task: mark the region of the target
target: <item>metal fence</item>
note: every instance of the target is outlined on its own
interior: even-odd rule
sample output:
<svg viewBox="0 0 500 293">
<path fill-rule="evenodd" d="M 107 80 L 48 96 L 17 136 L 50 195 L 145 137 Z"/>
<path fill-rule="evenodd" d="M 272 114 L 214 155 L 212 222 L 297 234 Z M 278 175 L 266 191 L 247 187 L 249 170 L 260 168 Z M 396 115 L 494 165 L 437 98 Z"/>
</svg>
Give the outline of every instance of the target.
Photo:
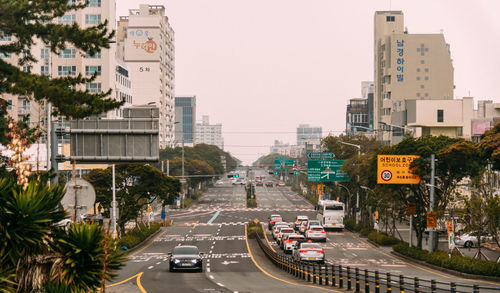
<svg viewBox="0 0 500 293">
<path fill-rule="evenodd" d="M 340 289 L 352 290 L 356 292 L 362 291 L 366 293 L 373 292 L 377 293 L 384 292 L 391 293 L 396 290 L 402 293 L 406 291 L 418 293 L 421 292 L 449 292 L 454 293 L 471 292 L 475 293 L 484 292 L 500 293 L 500 287 L 489 287 L 451 282 L 444 282 L 432 280 L 421 279 L 417 277 L 412 278 L 402 275 L 396 275 L 389 273 L 351 267 L 326 263 L 320 264 L 295 260 L 291 257 L 273 251 L 269 246 L 265 244 L 263 239 L 257 234 L 256 238 L 260 247 L 268 258 L 277 266 L 283 270 L 298 278 L 318 285 L 336 287 Z"/>
</svg>

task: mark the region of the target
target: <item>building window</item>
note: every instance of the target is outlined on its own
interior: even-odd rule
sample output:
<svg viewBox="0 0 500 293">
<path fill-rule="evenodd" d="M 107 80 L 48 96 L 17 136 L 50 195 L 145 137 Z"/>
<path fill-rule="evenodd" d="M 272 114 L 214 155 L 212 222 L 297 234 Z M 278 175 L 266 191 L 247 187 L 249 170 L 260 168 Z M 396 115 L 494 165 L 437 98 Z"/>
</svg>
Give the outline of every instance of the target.
<svg viewBox="0 0 500 293">
<path fill-rule="evenodd" d="M 4 35 L 1 31 L 0 33 L 0 41 L 11 41 L 12 39 L 13 38 L 9 35 Z"/>
<path fill-rule="evenodd" d="M 7 110 L 12 110 L 12 100 L 7 100 Z"/>
<path fill-rule="evenodd" d="M 11 53 L 8 53 L 0 52 L 0 59 L 12 58 L 11 57 Z"/>
<path fill-rule="evenodd" d="M 41 56 L 40 54 L 41 59 L 49 59 L 49 49 L 47 48 L 42 48 L 41 51 Z"/>
<path fill-rule="evenodd" d="M 85 24 L 94 25 L 96 25 L 101 23 L 101 15 L 99 14 L 86 14 L 85 17 Z"/>
<path fill-rule="evenodd" d="M 76 75 L 76 66 L 58 66 L 58 75 L 61 76 L 72 76 Z"/>
<path fill-rule="evenodd" d="M 443 122 L 444 120 L 444 110 L 440 109 L 438 109 L 437 112 L 437 122 Z"/>
<path fill-rule="evenodd" d="M 426 73 L 429 72 L 429 68 L 425 68 L 425 71 Z"/>
<path fill-rule="evenodd" d="M 74 14 L 66 14 L 58 18 L 58 23 L 61 24 L 70 25 L 75 23 L 76 21 L 76 15 Z"/>
<path fill-rule="evenodd" d="M 463 127 L 457 127 L 457 135 L 458 137 L 462 137 L 463 135 Z"/>
<path fill-rule="evenodd" d="M 395 20 L 395 16 L 386 16 L 386 21 L 389 22 L 394 22 Z"/>
<path fill-rule="evenodd" d="M 88 76 L 90 76 L 97 72 L 97 76 L 100 76 L 101 74 L 101 66 L 85 66 L 85 74 Z"/>
<path fill-rule="evenodd" d="M 100 93 L 101 91 L 101 83 L 87 83 L 86 88 L 90 93 Z"/>
<path fill-rule="evenodd" d="M 420 72 L 420 68 L 417 68 L 416 71 L 419 72 Z"/>
<path fill-rule="evenodd" d="M 95 55 L 90 55 L 90 53 L 86 53 L 85 58 L 92 59 L 100 59 L 101 57 L 101 52 L 99 51 L 97 52 L 93 54 Z"/>
<path fill-rule="evenodd" d="M 424 60 L 420 60 L 422 61 L 419 63 L 424 64 L 425 63 Z"/>
<path fill-rule="evenodd" d="M 416 96 L 419 97 L 422 95 L 420 93 L 416 93 Z"/>
<path fill-rule="evenodd" d="M 423 89 L 424 89 L 424 85 L 420 85 L 420 88 Z"/>
<path fill-rule="evenodd" d="M 425 80 L 428 81 L 429 80 L 429 76 L 425 76 Z"/>
<path fill-rule="evenodd" d="M 101 0 L 86 0 L 88 1 L 87 3 L 87 7 L 101 7 Z"/>
<path fill-rule="evenodd" d="M 71 58 L 75 58 L 76 56 L 76 49 L 74 48 L 69 48 L 61 50 L 59 54 L 59 58 L 69 59 Z"/>
<path fill-rule="evenodd" d="M 31 71 L 31 66 L 22 66 L 22 70 L 23 72 L 27 72 L 30 73 Z"/>
<path fill-rule="evenodd" d="M 67 3 L 67 5 L 76 5 L 76 0 L 68 0 Z"/>
<path fill-rule="evenodd" d="M 420 81 L 420 76 L 417 76 L 416 79 L 418 81 Z"/>
</svg>

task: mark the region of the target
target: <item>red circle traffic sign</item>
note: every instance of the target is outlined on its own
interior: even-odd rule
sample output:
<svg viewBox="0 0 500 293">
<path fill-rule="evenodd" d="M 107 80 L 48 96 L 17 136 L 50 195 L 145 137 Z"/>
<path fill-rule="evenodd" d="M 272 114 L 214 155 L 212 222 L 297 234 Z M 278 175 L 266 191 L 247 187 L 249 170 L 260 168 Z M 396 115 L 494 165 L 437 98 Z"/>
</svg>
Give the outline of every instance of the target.
<svg viewBox="0 0 500 293">
<path fill-rule="evenodd" d="M 381 176 L 382 180 L 387 181 L 391 180 L 392 178 L 392 173 L 388 170 L 384 170 L 381 174 Z"/>
</svg>

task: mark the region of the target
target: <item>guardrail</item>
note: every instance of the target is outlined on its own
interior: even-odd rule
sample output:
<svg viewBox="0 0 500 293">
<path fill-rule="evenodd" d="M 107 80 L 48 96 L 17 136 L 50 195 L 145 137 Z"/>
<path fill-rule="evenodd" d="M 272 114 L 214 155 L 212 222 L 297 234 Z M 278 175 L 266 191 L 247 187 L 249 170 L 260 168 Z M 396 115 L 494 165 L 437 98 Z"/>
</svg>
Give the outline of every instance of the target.
<svg viewBox="0 0 500 293">
<path fill-rule="evenodd" d="M 444 282 L 433 280 L 421 279 L 417 277 L 410 278 L 403 275 L 396 275 L 389 273 L 351 267 L 326 263 L 327 264 L 320 264 L 294 260 L 292 257 L 280 254 L 272 250 L 269 246 L 265 244 L 263 239 L 257 234 L 256 238 L 260 247 L 268 258 L 278 267 L 296 277 L 306 281 L 318 285 L 336 287 L 340 289 L 353 290 L 354 292 L 377 293 L 384 292 L 391 293 L 397 290 L 401 293 L 408 291 L 417 293 L 424 292 L 434 293 L 439 292 L 462 293 L 470 292 L 474 293 L 485 292 L 500 293 L 500 287 L 488 287 L 476 285 L 463 284 L 452 282 Z"/>
</svg>

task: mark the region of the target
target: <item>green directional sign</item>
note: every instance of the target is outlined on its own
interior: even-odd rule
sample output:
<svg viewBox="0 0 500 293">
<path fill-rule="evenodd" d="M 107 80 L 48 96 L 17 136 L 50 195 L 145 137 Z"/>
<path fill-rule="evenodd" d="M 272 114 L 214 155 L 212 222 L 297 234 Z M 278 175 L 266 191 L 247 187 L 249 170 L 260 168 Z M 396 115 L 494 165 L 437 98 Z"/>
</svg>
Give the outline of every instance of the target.
<svg viewBox="0 0 500 293">
<path fill-rule="evenodd" d="M 280 170 L 289 169 L 294 167 L 294 160 L 280 159 L 275 159 L 274 164 L 274 169 L 276 170 Z"/>
<path fill-rule="evenodd" d="M 330 152 L 312 152 L 308 154 L 308 157 L 311 159 L 332 159 L 334 158 L 334 154 Z"/>
<path fill-rule="evenodd" d="M 344 182 L 349 180 L 349 176 L 344 171 L 340 170 L 345 160 L 308 160 L 307 170 L 308 180 L 310 182 Z"/>
</svg>

